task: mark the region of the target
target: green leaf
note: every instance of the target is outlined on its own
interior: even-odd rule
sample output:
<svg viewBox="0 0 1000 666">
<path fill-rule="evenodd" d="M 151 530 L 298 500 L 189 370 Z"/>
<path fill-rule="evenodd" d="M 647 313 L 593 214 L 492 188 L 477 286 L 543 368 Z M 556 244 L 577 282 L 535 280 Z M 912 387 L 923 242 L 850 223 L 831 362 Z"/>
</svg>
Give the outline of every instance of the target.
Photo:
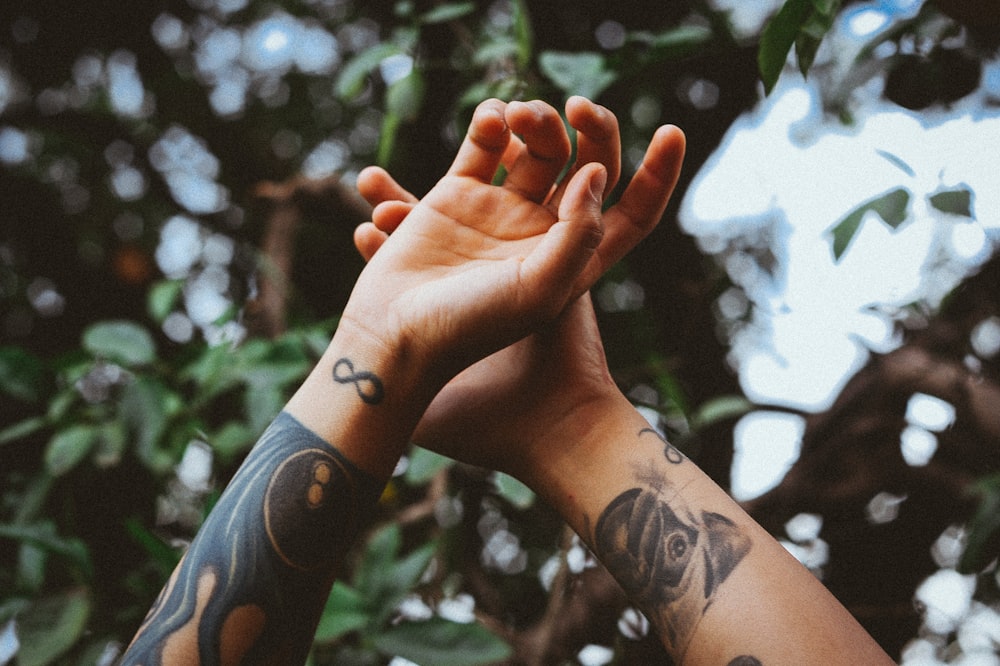
<svg viewBox="0 0 1000 666">
<path fill-rule="evenodd" d="M 973 518 L 968 522 L 968 539 L 958 567 L 960 573 L 979 573 L 1000 554 L 1000 475 L 993 475 L 980 480 L 973 485 L 972 492 L 980 501 Z"/>
<path fill-rule="evenodd" d="M 182 554 L 180 550 L 169 545 L 143 525 L 140 521 L 134 518 L 128 518 L 124 524 L 129 534 L 145 551 L 149 555 L 149 559 L 153 562 L 164 575 L 169 575 L 180 561 Z"/>
<path fill-rule="evenodd" d="M 249 450 L 255 442 L 259 431 L 255 431 L 244 423 L 236 421 L 229 421 L 221 429 L 208 439 L 212 448 L 224 463 L 233 460 L 239 455 Z"/>
<path fill-rule="evenodd" d="M 289 339 L 294 341 L 296 345 L 308 355 L 312 355 L 318 358 L 325 352 L 329 345 L 336 322 L 320 322 L 320 323 L 304 328 L 292 330 L 287 335 Z"/>
<path fill-rule="evenodd" d="M 37 357 L 18 347 L 1 347 L 0 352 L 0 391 L 14 398 L 27 402 L 35 402 L 40 399 L 46 376 L 45 367 L 42 361 Z"/>
<path fill-rule="evenodd" d="M 119 320 L 100 322 L 89 327 L 84 331 L 82 344 L 84 348 L 94 356 L 112 361 L 130 367 L 148 365 L 156 359 L 156 349 L 152 335 L 143 327 L 131 321 Z"/>
<path fill-rule="evenodd" d="M 511 476 L 501 472 L 496 472 L 493 476 L 493 481 L 499 495 L 509 502 L 515 508 L 523 510 L 533 506 L 535 499 L 535 493 L 527 486 L 517 479 Z"/>
<path fill-rule="evenodd" d="M 111 421 L 101 425 L 93 457 L 94 462 L 97 466 L 106 468 L 115 466 L 120 462 L 127 445 L 127 433 L 125 425 L 122 421 Z"/>
<path fill-rule="evenodd" d="M 392 84 L 386 92 L 385 104 L 387 112 L 396 116 L 403 122 L 410 122 L 418 117 L 422 104 L 425 90 L 424 79 L 420 71 L 414 68 L 408 75 Z"/>
<path fill-rule="evenodd" d="M 935 208 L 943 212 L 954 215 L 975 219 L 972 207 L 973 192 L 967 187 L 963 185 L 955 189 L 942 191 L 936 193 L 929 198 L 930 204 Z"/>
<path fill-rule="evenodd" d="M 20 421 L 0 430 L 0 445 L 19 440 L 24 438 L 48 426 L 50 422 L 48 418 L 44 417 L 34 417 Z"/>
<path fill-rule="evenodd" d="M 531 62 L 535 50 L 533 29 L 531 20 L 525 0 L 515 0 L 513 4 L 513 36 L 518 45 L 518 54 L 517 63 L 520 70 L 527 68 Z"/>
<path fill-rule="evenodd" d="M 375 533 L 365 550 L 365 556 L 356 574 L 355 587 L 365 600 L 375 624 L 380 624 L 390 617 L 400 602 L 413 587 L 427 568 L 437 548 L 436 542 L 428 542 L 401 559 L 396 559 L 402 540 L 399 524 L 393 523 Z"/>
<path fill-rule="evenodd" d="M 84 588 L 77 588 L 56 596 L 49 597 L 33 602 L 18 618 L 18 623 L 21 648 L 17 656 L 18 666 L 43 666 L 52 663 L 76 644 L 79 639 L 83 636 L 91 610 L 91 601 L 88 591 Z"/>
<path fill-rule="evenodd" d="M 376 163 L 385 168 L 389 167 L 390 163 L 395 147 L 395 142 L 402 120 L 400 116 L 390 113 L 386 113 L 383 119 L 380 134 L 379 144 L 377 150 Z"/>
<path fill-rule="evenodd" d="M 519 45 L 513 39 L 500 37 L 500 38 L 491 40 L 478 45 L 472 57 L 474 64 L 481 66 L 486 66 L 492 63 L 509 58 L 516 58 L 519 54 Z"/>
<path fill-rule="evenodd" d="M 354 579 L 354 585 L 366 599 L 378 589 L 383 571 L 389 568 L 398 553 L 401 546 L 401 532 L 399 526 L 395 523 L 391 523 L 374 533 L 366 545 L 364 557 L 357 569 Z"/>
<path fill-rule="evenodd" d="M 128 430 L 134 437 L 136 454 L 150 469 L 165 471 L 172 462 L 158 450 L 158 445 L 166 430 L 169 420 L 183 408 L 182 400 L 159 381 L 147 376 L 140 376 L 123 387 L 119 405 L 120 415 Z"/>
<path fill-rule="evenodd" d="M 91 451 L 97 442 L 100 435 L 98 428 L 92 425 L 77 424 L 58 431 L 50 440 L 46 448 L 44 459 L 47 471 L 54 476 L 59 476 L 68 472 L 83 460 Z"/>
<path fill-rule="evenodd" d="M 6 623 L 11 619 L 24 612 L 31 604 L 31 600 L 19 597 L 5 598 L 0 604 L 0 623 Z"/>
<path fill-rule="evenodd" d="M 46 564 L 48 560 L 49 553 L 38 546 L 28 542 L 22 542 L 18 550 L 17 567 L 17 583 L 20 589 L 38 594 L 42 589 L 44 585 Z"/>
<path fill-rule="evenodd" d="M 338 97 L 348 100 L 353 99 L 364 90 L 366 80 L 385 58 L 400 53 L 400 49 L 396 44 L 389 42 L 381 42 L 360 53 L 346 63 L 340 71 L 334 86 L 335 93 Z"/>
<path fill-rule="evenodd" d="M 206 347 L 202 353 L 180 371 L 179 375 L 182 380 L 192 382 L 196 389 L 195 405 L 202 405 L 238 384 L 239 380 L 234 367 L 232 350 L 220 345 L 215 347 Z"/>
<path fill-rule="evenodd" d="M 13 524 L 0 524 L 0 537 L 13 540 L 36 547 L 46 552 L 65 558 L 82 571 L 88 577 L 91 571 L 91 563 L 89 553 L 85 543 L 78 539 L 58 536 L 54 523 L 46 520 L 25 525 Z"/>
<path fill-rule="evenodd" d="M 442 23 L 457 20 L 474 12 L 477 5 L 473 2 L 465 2 L 463 3 L 448 3 L 439 5 L 420 16 L 418 22 L 425 24 L 431 24 Z"/>
<path fill-rule="evenodd" d="M 688 397 L 682 384 L 667 368 L 668 364 L 665 359 L 657 355 L 650 360 L 650 365 L 656 368 L 656 386 L 660 394 L 665 398 L 667 403 L 685 415 L 689 414 L 691 410 Z"/>
<path fill-rule="evenodd" d="M 262 432 L 280 412 L 287 400 L 285 392 L 278 386 L 248 386 L 244 396 L 244 408 L 246 417 L 250 423 L 250 428 L 256 432 Z"/>
<path fill-rule="evenodd" d="M 832 26 L 836 12 L 839 8 L 840 0 L 813 0 L 814 10 L 811 15 L 803 24 L 795 43 L 796 53 L 800 71 L 804 77 L 808 74 L 822 40 Z"/>
<path fill-rule="evenodd" d="M 787 0 L 762 30 L 758 52 L 758 67 L 767 95 L 771 91 L 779 78 L 790 50 L 795 42 L 801 26 L 811 15 L 813 8 L 811 0 Z"/>
<path fill-rule="evenodd" d="M 395 562 L 389 571 L 389 575 L 384 578 L 380 596 L 381 600 L 378 616 L 383 622 L 393 613 L 398 605 L 410 590 L 415 586 L 430 564 L 437 549 L 437 544 L 434 540 L 414 550 L 405 557 Z"/>
<path fill-rule="evenodd" d="M 68 385 L 65 389 L 57 393 L 50 399 L 46 413 L 47 418 L 53 422 L 58 421 L 67 415 L 72 406 L 80 399 L 79 393 L 72 385 Z"/>
<path fill-rule="evenodd" d="M 476 623 L 465 624 L 453 622 L 442 618 L 433 618 L 422 622 L 407 622 L 389 628 L 375 636 L 372 641 L 376 648 L 388 656 L 398 656 L 425 666 L 473 666 L 498 662 L 509 658 L 512 653 L 510 646 L 482 626 Z"/>
<path fill-rule="evenodd" d="M 646 45 L 653 49 L 660 56 L 667 59 L 674 59 L 684 57 L 694 52 L 709 42 L 713 37 L 712 31 L 709 27 L 689 25 L 674 28 L 658 33 L 652 33 L 641 31 L 628 34 L 629 41 Z"/>
<path fill-rule="evenodd" d="M 832 227 L 831 232 L 833 239 L 833 248 L 834 259 L 838 261 L 846 250 L 859 228 L 867 213 L 873 212 L 894 230 L 905 221 L 909 204 L 910 194 L 906 188 L 897 188 L 863 203 L 849 213 Z"/>
<path fill-rule="evenodd" d="M 147 310 L 153 320 L 159 323 L 163 322 L 177 304 L 183 291 L 184 280 L 164 280 L 156 283 L 150 288 L 147 297 Z"/>
<path fill-rule="evenodd" d="M 19 492 L 16 509 L 11 518 L 11 522 L 18 525 L 26 525 L 37 522 L 44 514 L 51 489 L 56 483 L 56 479 L 47 474 L 38 474 Z"/>
<path fill-rule="evenodd" d="M 357 591 L 338 580 L 334 584 L 315 633 L 315 643 L 329 643 L 335 641 L 344 634 L 364 628 L 372 620 L 364 598 Z"/>
<path fill-rule="evenodd" d="M 403 477 L 406 483 L 413 486 L 419 486 L 427 483 L 436 476 L 438 472 L 454 464 L 453 459 L 414 445 L 411 449 L 409 464 Z"/>
<path fill-rule="evenodd" d="M 616 80 L 616 75 L 606 68 L 606 58 L 598 53 L 589 52 L 573 53 L 546 51 L 539 55 L 539 66 L 543 74 L 548 78 L 561 90 L 568 95 L 580 95 L 591 99 L 595 99 Z"/>
<path fill-rule="evenodd" d="M 753 403 L 741 396 L 729 395 L 727 396 L 720 396 L 707 401 L 699 407 L 691 419 L 691 428 L 696 429 L 704 428 L 723 421 L 743 416 L 754 409 Z"/>
<path fill-rule="evenodd" d="M 301 381 L 312 367 L 312 362 L 301 346 L 290 338 L 276 341 L 256 340 L 250 341 L 235 352 L 235 364 L 233 354 L 229 354 L 230 366 L 240 379 L 249 386 L 261 388 L 273 387 L 278 388 Z"/>
</svg>

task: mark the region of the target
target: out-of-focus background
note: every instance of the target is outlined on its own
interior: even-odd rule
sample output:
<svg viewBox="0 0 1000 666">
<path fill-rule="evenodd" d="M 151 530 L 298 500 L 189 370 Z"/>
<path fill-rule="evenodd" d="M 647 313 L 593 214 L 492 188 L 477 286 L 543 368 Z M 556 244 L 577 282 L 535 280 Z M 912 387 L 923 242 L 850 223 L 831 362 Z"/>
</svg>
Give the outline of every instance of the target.
<svg viewBox="0 0 1000 666">
<path fill-rule="evenodd" d="M 997 581 L 1000 484 L 1000 4 L 994 0 L 545 1 L 157 0 L 136 3 L 3 0 L 0 20 L 0 664 L 110 664 L 127 643 L 193 533 L 246 452 L 323 350 L 362 263 L 351 245 L 352 229 L 370 214 L 352 186 L 361 167 L 380 163 L 419 196 L 444 173 L 478 100 L 543 98 L 559 108 L 572 93 L 593 97 L 618 114 L 625 143 L 625 181 L 658 124 L 677 123 L 690 141 L 684 176 L 660 227 L 593 290 L 615 379 L 650 421 L 725 487 L 834 592 L 895 659 L 907 664 L 1000 664 L 1000 586 Z M 381 499 L 377 519 L 346 563 L 317 633 L 312 664 L 669 664 L 646 622 L 558 517 L 516 480 L 413 448 Z"/>
</svg>

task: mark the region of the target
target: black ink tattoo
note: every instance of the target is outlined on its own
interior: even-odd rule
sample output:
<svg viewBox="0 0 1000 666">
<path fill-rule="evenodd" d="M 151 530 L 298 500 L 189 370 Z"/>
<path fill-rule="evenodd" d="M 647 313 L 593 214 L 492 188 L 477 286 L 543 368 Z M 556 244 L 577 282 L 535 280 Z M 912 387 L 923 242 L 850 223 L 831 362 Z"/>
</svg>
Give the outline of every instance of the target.
<svg viewBox="0 0 1000 666">
<path fill-rule="evenodd" d="M 652 434 L 661 441 L 664 446 L 664 455 L 667 461 L 673 464 L 680 464 L 684 462 L 686 458 L 683 453 L 667 440 L 657 431 L 651 428 L 645 428 L 639 431 L 640 436 L 647 433 Z"/>
<path fill-rule="evenodd" d="M 260 439 L 220 499 L 142 625 L 121 664 L 161 665 L 164 648 L 176 635 L 186 632 L 197 637 L 200 665 L 287 663 L 303 663 L 312 642 L 315 621 L 320 615 L 339 558 L 375 506 L 382 486 L 287 413 L 281 413 Z M 243 653 L 222 655 L 222 646 L 240 646 Z M 242 629 L 237 636 L 234 622 Z"/>
<path fill-rule="evenodd" d="M 353 384 L 359 396 L 365 403 L 375 405 L 380 403 L 384 397 L 384 389 L 382 381 L 372 372 L 364 371 L 356 372 L 352 361 L 346 358 L 341 358 L 335 364 L 332 372 L 334 381 L 341 384 Z"/>
<path fill-rule="evenodd" d="M 762 666 L 762 663 L 757 658 L 748 655 L 744 655 L 735 658 L 729 662 L 728 666 Z"/>
<path fill-rule="evenodd" d="M 668 505 L 659 491 L 634 488 L 624 492 L 611 502 L 599 518 L 594 530 L 595 550 L 606 566 L 659 630 L 678 656 L 682 656 L 698 622 L 711 603 L 715 592 L 750 550 L 749 540 L 730 519 L 714 512 L 702 512 L 698 515 Z"/>
</svg>

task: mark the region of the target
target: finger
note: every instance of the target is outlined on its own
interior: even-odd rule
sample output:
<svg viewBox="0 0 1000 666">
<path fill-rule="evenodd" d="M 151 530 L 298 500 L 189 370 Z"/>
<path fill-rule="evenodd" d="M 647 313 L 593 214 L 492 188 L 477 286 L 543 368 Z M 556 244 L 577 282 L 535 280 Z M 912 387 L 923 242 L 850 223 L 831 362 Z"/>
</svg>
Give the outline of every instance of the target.
<svg viewBox="0 0 1000 666">
<path fill-rule="evenodd" d="M 360 194 L 373 207 L 387 201 L 401 201 L 415 203 L 419 200 L 395 181 L 390 174 L 380 167 L 367 167 L 358 174 L 356 186 Z"/>
<path fill-rule="evenodd" d="M 580 275 L 601 242 L 603 231 L 601 218 L 602 196 L 607 177 L 603 165 L 592 163 L 581 168 L 568 185 L 558 210 L 558 221 L 550 227 L 540 242 L 525 259 L 522 265 L 522 282 L 530 292 L 525 295 L 530 299 L 538 299 L 534 304 L 545 318 L 551 319 L 564 308 L 578 281 Z"/>
<path fill-rule="evenodd" d="M 525 148 L 519 153 L 504 182 L 504 187 L 519 193 L 531 201 L 542 202 L 547 198 L 555 182 L 564 169 L 571 153 L 571 146 L 565 126 L 557 111 L 548 104 L 537 100 L 529 102 L 511 102 L 507 107 L 505 116 L 511 131 L 522 138 Z"/>
<path fill-rule="evenodd" d="M 502 157 L 509 143 L 511 135 L 504 116 L 506 104 L 494 98 L 480 103 L 473 115 L 467 134 L 447 175 L 471 177 L 485 183 L 491 182 Z"/>
<path fill-rule="evenodd" d="M 372 222 L 367 222 L 358 226 L 355 230 L 353 235 L 353 239 L 356 249 L 366 262 L 370 260 L 381 247 L 388 238 L 388 234 L 380 230 Z"/>
<path fill-rule="evenodd" d="M 686 141 L 683 132 L 675 126 L 663 126 L 657 130 L 638 169 L 632 178 L 618 203 L 606 211 L 603 218 L 605 233 L 602 241 L 590 263 L 581 275 L 578 291 L 589 289 L 606 270 L 619 260 L 654 229 L 662 216 L 678 179 L 684 155 Z"/>
<path fill-rule="evenodd" d="M 522 153 L 526 152 L 527 148 L 523 141 L 518 137 L 512 134 L 509 143 L 502 156 L 501 161 L 502 166 L 509 172 L 520 157 Z"/>
<path fill-rule="evenodd" d="M 621 144 L 619 126 L 616 116 L 609 110 L 583 97 L 573 96 L 567 102 L 566 109 L 567 119 L 571 127 L 577 130 L 577 148 L 576 165 L 581 166 L 593 162 L 597 162 L 603 164 L 608 174 L 608 180 L 604 193 L 605 197 L 613 190 L 618 181 L 621 171 Z"/>
<path fill-rule="evenodd" d="M 375 206 L 372 212 L 372 221 L 377 228 L 387 234 L 394 232 L 406 217 L 413 209 L 417 204 L 415 203 L 393 200 L 384 201 Z"/>
</svg>

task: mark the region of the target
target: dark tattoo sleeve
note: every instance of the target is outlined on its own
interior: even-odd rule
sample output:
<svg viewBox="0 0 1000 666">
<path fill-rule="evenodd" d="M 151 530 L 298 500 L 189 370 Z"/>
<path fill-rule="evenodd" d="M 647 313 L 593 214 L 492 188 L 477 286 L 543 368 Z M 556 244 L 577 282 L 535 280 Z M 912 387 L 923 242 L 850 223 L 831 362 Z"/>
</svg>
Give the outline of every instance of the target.
<svg viewBox="0 0 1000 666">
<path fill-rule="evenodd" d="M 379 498 L 381 485 L 287 413 L 281 413 L 262 436 L 218 502 L 144 622 L 121 664 L 160 665 L 172 642 L 196 638 L 201 665 L 304 663 L 338 560 Z"/>
<path fill-rule="evenodd" d="M 697 625 L 721 585 L 750 550 L 750 541 L 734 522 L 716 512 L 690 511 L 677 500 L 667 501 L 664 484 L 659 487 L 636 487 L 622 493 L 603 511 L 594 528 L 594 542 L 596 553 L 634 601 L 640 606 L 678 657 L 682 656 Z"/>
</svg>

